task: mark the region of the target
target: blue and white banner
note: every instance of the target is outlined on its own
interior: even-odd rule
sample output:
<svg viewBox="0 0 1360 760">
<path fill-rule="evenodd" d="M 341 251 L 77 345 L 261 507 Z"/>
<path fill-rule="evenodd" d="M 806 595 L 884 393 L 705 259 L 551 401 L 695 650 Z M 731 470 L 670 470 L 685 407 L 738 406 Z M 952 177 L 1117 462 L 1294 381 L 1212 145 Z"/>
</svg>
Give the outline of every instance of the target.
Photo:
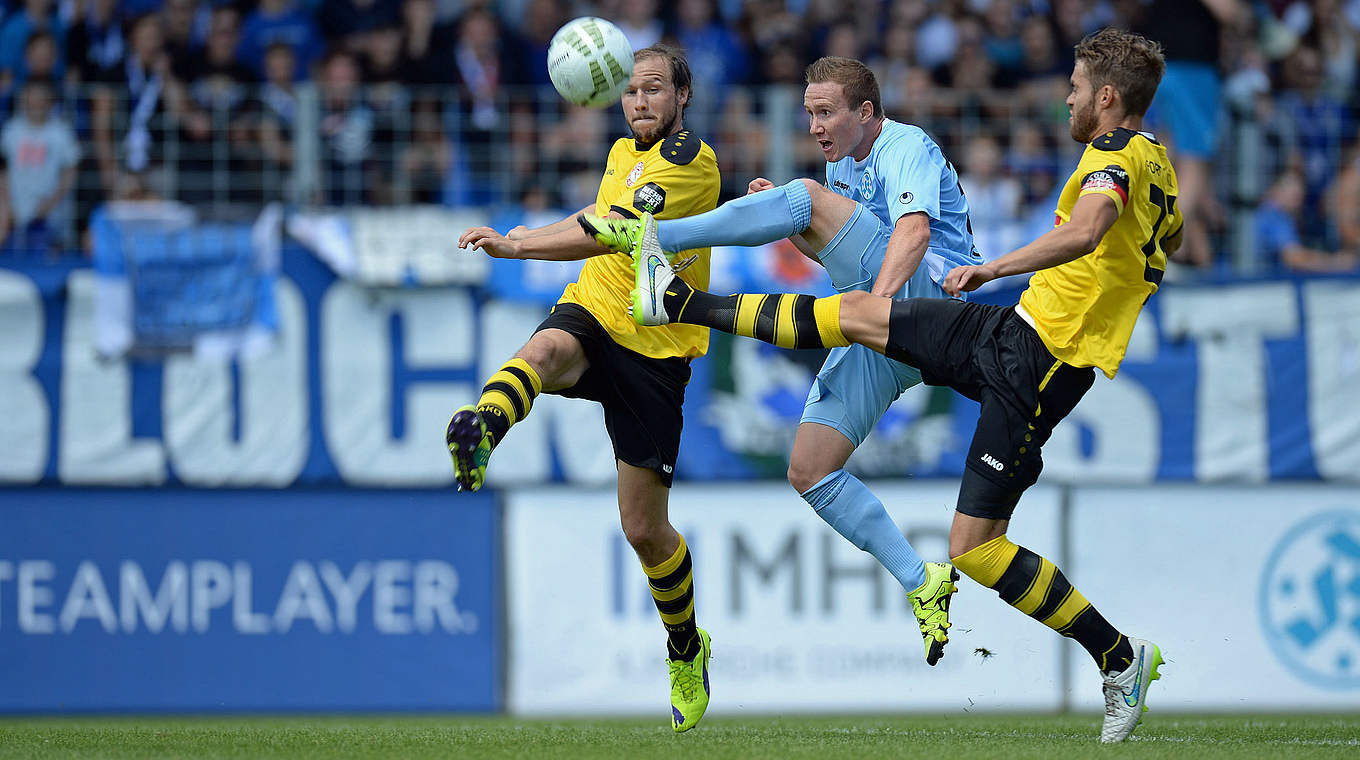
<svg viewBox="0 0 1360 760">
<path fill-rule="evenodd" d="M 254 223 L 201 222 L 192 208 L 176 201 L 113 202 L 96 209 L 90 223 L 95 273 L 95 349 L 101 356 L 116 358 L 131 352 L 149 356 L 190 349 L 204 357 L 229 357 L 266 351 L 278 327 L 273 287 L 279 270 L 282 211 L 278 205 L 267 206 Z"/>
<path fill-rule="evenodd" d="M 0 265 L 0 483 L 34 484 L 280 487 L 298 484 L 423 487 L 450 486 L 453 477 L 441 435 L 451 410 L 474 400 L 483 381 L 527 340 L 571 268 L 496 266 L 493 277 L 477 286 L 369 288 L 341 278 L 302 248 L 284 248 L 281 274 L 272 287 L 279 327 L 271 350 L 232 358 L 183 355 L 155 361 L 99 356 L 95 277 L 87 268 L 56 264 Z M 1169 284 L 1145 308 L 1118 379 L 1101 379 L 1044 448 L 1047 483 L 1254 482 L 1273 480 L 1360 481 L 1360 278 L 1323 278 L 1193 286 Z M 677 476 L 681 481 L 783 476 L 803 403 L 823 353 L 787 351 L 714 333 L 710 355 L 694 362 Z M 561 482 L 602 485 L 614 477 L 614 463 L 597 404 L 545 395 L 496 452 L 489 471 L 491 485 Z M 904 394 L 849 463 L 852 470 L 871 476 L 956 477 L 975 424 L 977 406 L 946 389 L 921 387 Z M 770 249 L 715 256 L 714 288 L 815 290 L 820 273 Z M 1016 291 L 988 294 L 996 302 L 1014 302 Z M 447 254 L 487 262 L 480 254 L 456 250 Z"/>
<path fill-rule="evenodd" d="M 488 495 L 466 495 L 454 505 L 446 491 L 280 490 L 158 490 L 10 489 L 0 494 L 0 711 L 498 710 L 501 704 L 500 530 L 494 500 Z"/>
</svg>

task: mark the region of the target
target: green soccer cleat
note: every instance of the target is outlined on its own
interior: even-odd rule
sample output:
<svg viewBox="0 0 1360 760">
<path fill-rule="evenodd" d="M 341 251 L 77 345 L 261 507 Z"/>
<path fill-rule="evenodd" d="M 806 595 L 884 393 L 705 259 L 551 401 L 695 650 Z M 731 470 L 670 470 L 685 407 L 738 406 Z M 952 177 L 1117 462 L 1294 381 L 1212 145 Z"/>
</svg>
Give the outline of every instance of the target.
<svg viewBox="0 0 1360 760">
<path fill-rule="evenodd" d="M 600 217 L 589 214 L 579 214 L 576 219 L 587 235 L 603 246 L 619 253 L 630 253 L 643 230 L 642 221 L 633 219 Z"/>
<path fill-rule="evenodd" d="M 927 562 L 925 566 L 926 578 L 922 585 L 910 593 L 909 597 L 924 641 L 928 666 L 934 666 L 944 654 L 944 647 L 948 642 L 949 614 L 950 598 L 957 590 L 956 582 L 959 578 L 959 572 L 949 563 Z"/>
<path fill-rule="evenodd" d="M 676 733 L 687 731 L 697 725 L 707 709 L 710 698 L 710 688 L 708 666 L 711 655 L 710 636 L 704 629 L 700 628 L 698 634 L 700 641 L 700 651 L 691 661 L 667 659 L 671 686 L 672 726 Z"/>
<path fill-rule="evenodd" d="M 485 482 L 486 469 L 492 449 L 486 426 L 475 406 L 467 405 L 457 410 L 448 424 L 446 431 L 446 441 L 453 463 L 458 490 L 478 491 Z"/>
</svg>

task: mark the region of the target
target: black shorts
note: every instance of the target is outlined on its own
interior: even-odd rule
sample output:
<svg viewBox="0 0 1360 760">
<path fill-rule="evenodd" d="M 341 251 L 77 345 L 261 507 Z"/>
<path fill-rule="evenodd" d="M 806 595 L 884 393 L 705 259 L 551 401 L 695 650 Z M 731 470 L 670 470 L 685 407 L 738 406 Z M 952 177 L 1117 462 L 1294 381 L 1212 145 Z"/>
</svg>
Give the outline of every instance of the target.
<svg viewBox="0 0 1360 760">
<path fill-rule="evenodd" d="M 682 428 L 682 406 L 691 371 L 688 360 L 681 358 L 651 358 L 620 346 L 585 308 L 573 303 L 559 303 L 534 332 L 550 328 L 560 329 L 572 335 L 580 342 L 590 366 L 573 386 L 552 393 L 571 398 L 581 398 L 598 402 L 603 406 L 606 426 L 617 459 L 631 465 L 656 471 L 665 487 L 671 487 Z"/>
<path fill-rule="evenodd" d="M 1036 482 L 1042 469 L 1041 448 L 1058 422 L 1068 415 L 1094 381 L 1094 368 L 1072 366 L 1054 358 L 1033 328 L 1018 315 L 1014 308 L 941 299 L 911 298 L 893 302 L 886 355 L 920 369 L 924 383 L 949 386 L 981 404 L 979 419 L 968 454 L 957 507 L 962 514 L 989 519 L 1009 519 L 1022 492 Z"/>
</svg>

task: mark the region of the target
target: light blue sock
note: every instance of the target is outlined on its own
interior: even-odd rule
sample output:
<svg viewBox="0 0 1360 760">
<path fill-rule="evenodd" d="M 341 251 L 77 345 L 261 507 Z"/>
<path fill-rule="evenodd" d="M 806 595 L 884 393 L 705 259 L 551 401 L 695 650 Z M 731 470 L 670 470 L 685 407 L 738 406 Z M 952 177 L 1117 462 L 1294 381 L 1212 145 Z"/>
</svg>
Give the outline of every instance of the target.
<svg viewBox="0 0 1360 760">
<path fill-rule="evenodd" d="M 874 556 L 898 581 L 907 592 L 913 591 L 925 582 L 925 571 L 923 562 L 879 501 L 862 482 L 842 469 L 830 474 L 801 495 L 820 517 L 851 543 Z"/>
<path fill-rule="evenodd" d="M 672 253 L 685 250 L 721 245 L 755 246 L 779 240 L 807 230 L 811 223 L 812 202 L 808 189 L 800 179 L 781 186 L 732 200 L 711 211 L 684 218 L 658 220 L 658 242 L 663 250 Z"/>
</svg>

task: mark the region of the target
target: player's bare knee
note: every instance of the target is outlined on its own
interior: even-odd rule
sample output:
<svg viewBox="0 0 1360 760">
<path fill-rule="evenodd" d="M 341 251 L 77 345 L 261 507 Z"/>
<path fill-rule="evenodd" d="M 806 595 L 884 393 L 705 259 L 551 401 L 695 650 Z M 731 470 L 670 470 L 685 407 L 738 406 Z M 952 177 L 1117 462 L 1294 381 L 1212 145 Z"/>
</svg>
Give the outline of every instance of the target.
<svg viewBox="0 0 1360 760">
<path fill-rule="evenodd" d="M 537 372 L 544 383 L 545 390 L 560 385 L 556 381 L 563 376 L 571 375 L 573 367 L 584 359 L 584 355 L 577 340 L 562 330 L 548 329 L 537 333 L 516 353 L 516 357 L 525 361 Z"/>
<path fill-rule="evenodd" d="M 559 361 L 559 357 L 562 352 L 554 342 L 549 340 L 535 340 L 528 341 L 516 354 L 516 358 L 522 359 L 541 374 L 554 367 Z"/>
<path fill-rule="evenodd" d="M 641 515 L 634 516 L 623 515 L 621 519 L 622 528 L 627 540 L 639 557 L 645 558 L 657 555 L 668 534 L 666 526 Z"/>
<path fill-rule="evenodd" d="M 811 179 L 806 178 L 802 178 L 796 181 L 801 182 L 807 189 L 810 195 L 814 200 L 815 207 L 817 197 L 822 194 L 830 192 L 821 184 Z"/>
<path fill-rule="evenodd" d="M 791 460 L 787 473 L 787 479 L 790 485 L 800 494 L 804 493 L 815 486 L 831 472 L 826 466 L 810 458 L 794 456 Z"/>
</svg>

